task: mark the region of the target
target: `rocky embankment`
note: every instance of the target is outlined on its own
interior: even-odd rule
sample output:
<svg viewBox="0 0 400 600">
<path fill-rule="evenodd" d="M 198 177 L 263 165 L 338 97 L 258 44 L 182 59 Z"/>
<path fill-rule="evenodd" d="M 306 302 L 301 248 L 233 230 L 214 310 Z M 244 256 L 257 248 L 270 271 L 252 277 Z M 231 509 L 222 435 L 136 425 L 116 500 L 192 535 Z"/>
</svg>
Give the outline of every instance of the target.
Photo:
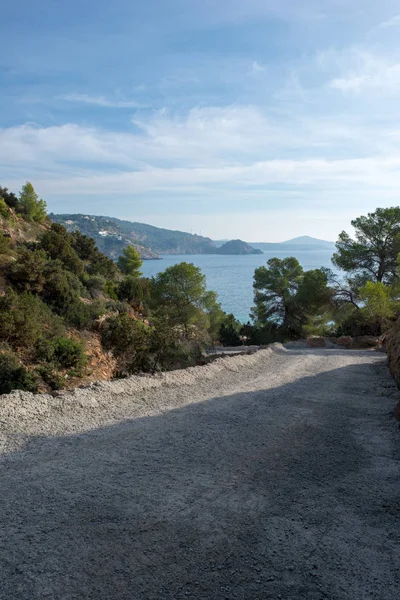
<svg viewBox="0 0 400 600">
<path fill-rule="evenodd" d="M 400 389 L 400 318 L 383 338 L 387 353 L 389 367 L 390 371 L 396 382 L 398 388 Z M 400 420 L 400 400 L 395 410 L 395 414 L 398 420 Z"/>
<path fill-rule="evenodd" d="M 399 388 L 400 386 L 400 318 L 394 325 L 390 331 L 385 335 L 385 339 L 388 359 L 389 368 L 392 375 L 395 379 Z"/>
</svg>

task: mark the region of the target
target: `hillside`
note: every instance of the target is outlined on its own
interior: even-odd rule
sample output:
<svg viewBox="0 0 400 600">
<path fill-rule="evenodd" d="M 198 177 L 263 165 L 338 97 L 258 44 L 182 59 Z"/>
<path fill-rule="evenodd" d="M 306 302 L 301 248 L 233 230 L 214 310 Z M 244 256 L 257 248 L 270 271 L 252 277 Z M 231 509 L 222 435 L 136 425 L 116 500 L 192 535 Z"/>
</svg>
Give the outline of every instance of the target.
<svg viewBox="0 0 400 600">
<path fill-rule="evenodd" d="M 254 248 L 245 242 L 241 240 L 232 240 L 225 243 L 221 246 L 213 250 L 211 254 L 232 255 L 246 255 L 263 254 L 262 250 Z"/>
<path fill-rule="evenodd" d="M 165 229 L 141 223 L 117 219 L 112 217 L 77 214 L 50 214 L 50 219 L 65 226 L 68 231 L 78 231 L 94 239 L 99 249 L 109 257 L 115 260 L 121 253 L 123 248 L 129 245 L 134 246 L 140 254 L 142 259 L 157 259 L 162 254 L 201 254 L 210 253 L 215 247 L 213 241 L 209 238 L 184 232 Z"/>
<path fill-rule="evenodd" d="M 198 363 L 206 347 L 218 339 L 220 327 L 226 316 L 219 305 L 216 295 L 207 290 L 205 278 L 199 268 L 185 262 L 171 266 L 151 279 L 141 277 L 142 260 L 133 247 L 121 248 L 121 254 L 116 262 L 99 250 L 94 239 L 85 235 L 76 227 L 69 231 L 61 224 L 50 221 L 46 211 L 46 203 L 36 193 L 31 183 L 26 182 L 18 196 L 0 187 L 0 394 L 17 389 L 34 392 L 53 391 L 88 383 L 94 380 L 122 377 L 139 372 L 153 372 L 191 366 Z M 108 231 L 100 229 L 100 238 L 118 234 L 110 231 L 112 224 L 110 219 Z"/>
</svg>

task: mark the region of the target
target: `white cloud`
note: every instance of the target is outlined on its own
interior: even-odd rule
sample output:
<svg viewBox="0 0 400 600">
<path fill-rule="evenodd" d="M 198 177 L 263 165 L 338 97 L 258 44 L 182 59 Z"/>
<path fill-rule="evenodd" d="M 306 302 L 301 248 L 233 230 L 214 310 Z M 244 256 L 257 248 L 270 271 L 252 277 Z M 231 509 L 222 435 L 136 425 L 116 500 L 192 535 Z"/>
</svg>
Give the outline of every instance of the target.
<svg viewBox="0 0 400 600">
<path fill-rule="evenodd" d="M 133 120 L 136 129 L 118 132 L 73 124 L 45 127 L 29 124 L 0 130 L 0 162 L 6 167 L 23 170 L 27 168 L 43 168 L 74 172 L 77 168 L 81 170 L 105 168 L 123 170 L 148 171 L 155 168 L 172 168 L 203 169 L 247 166 L 282 156 L 302 153 L 310 157 L 335 154 L 342 148 L 357 146 L 363 137 L 356 125 L 325 118 L 289 118 L 285 113 L 280 117 L 269 117 L 255 106 L 197 107 L 182 115 L 163 110 Z"/>
<path fill-rule="evenodd" d="M 391 57 L 375 55 L 364 49 L 353 48 L 341 54 L 329 53 L 323 53 L 319 58 L 319 65 L 325 68 L 331 68 L 335 66 L 342 71 L 341 75 L 332 79 L 329 83 L 330 87 L 337 89 L 344 93 L 351 93 L 356 94 L 379 90 L 379 94 L 393 94 L 398 95 L 400 92 L 400 59 L 396 57 Z"/>
<path fill-rule="evenodd" d="M 92 96 L 85 94 L 80 94 L 73 93 L 69 94 L 57 96 L 57 99 L 63 100 L 69 102 L 73 102 L 92 105 L 96 105 L 101 107 L 116 108 L 143 108 L 144 105 L 133 100 L 123 100 L 113 99 L 107 98 L 103 96 Z"/>
<path fill-rule="evenodd" d="M 171 194 L 183 192 L 210 194 L 210 187 L 221 186 L 224 190 L 240 189 L 243 193 L 260 188 L 262 193 L 271 186 L 296 186 L 303 189 L 316 187 L 340 189 L 355 187 L 365 189 L 398 189 L 400 185 L 400 154 L 391 156 L 375 156 L 353 159 L 296 159 L 276 158 L 262 159 L 261 148 L 259 157 L 248 160 L 229 159 L 230 141 L 237 141 L 238 130 L 230 131 L 230 123 L 228 118 L 225 125 L 227 132 L 222 144 L 219 134 L 214 138 L 213 121 L 209 124 L 207 131 L 201 130 L 205 121 L 196 122 L 191 126 L 200 130 L 197 147 L 201 160 L 189 148 L 187 160 L 182 166 L 163 166 L 158 163 L 159 156 L 170 148 L 175 150 L 175 157 L 184 152 L 184 140 L 164 129 L 165 139 L 155 125 L 151 135 L 143 142 L 140 136 L 111 133 L 83 128 L 73 125 L 43 129 L 28 126 L 0 131 L 0 160 L 4 167 L 18 163 L 21 174 L 35 172 L 35 179 L 47 193 L 68 194 L 111 194 L 115 192 L 136 194 L 165 192 Z M 43 178 L 41 171 L 43 164 L 54 173 L 49 180 Z M 250 127 L 249 137 L 242 137 L 244 149 L 251 144 L 252 132 Z M 143 149 L 147 151 L 147 162 L 139 162 Z M 206 139 L 209 145 L 209 160 L 205 161 Z M 105 163 L 107 171 L 102 170 L 92 163 Z M 212 157 L 219 154 L 218 161 Z"/>
<path fill-rule="evenodd" d="M 0 176 L 11 189 L 18 189 L 25 179 L 30 179 L 44 197 L 123 196 L 153 199 L 177 199 L 189 205 L 194 202 L 215 203 L 229 210 L 234 202 L 242 205 L 265 202 L 271 205 L 282 203 L 289 207 L 297 202 L 321 210 L 325 203 L 333 203 L 342 209 L 361 198 L 379 204 L 378 200 L 395 198 L 400 187 L 400 153 L 397 147 L 399 131 L 382 127 L 375 128 L 364 118 L 316 115 L 300 116 L 283 114 L 272 116 L 254 106 L 234 106 L 193 108 L 185 114 L 162 110 L 133 120 L 135 127 L 119 132 L 70 124 L 46 127 L 30 124 L 0 129 Z"/>
<path fill-rule="evenodd" d="M 382 29 L 399 26 L 400 24 L 400 14 L 397 14 L 391 18 L 379 24 L 378 29 Z"/>
<path fill-rule="evenodd" d="M 390 91 L 396 94 L 400 94 L 400 63 L 388 64 L 373 68 L 360 73 L 350 73 L 349 76 L 336 78 L 331 81 L 331 87 L 338 89 L 345 93 L 359 93 L 369 89 L 376 89 L 382 92 L 386 92 Z"/>
<path fill-rule="evenodd" d="M 266 68 L 261 63 L 256 60 L 254 61 L 253 62 L 251 68 L 251 74 L 256 75 L 265 72 Z"/>
</svg>

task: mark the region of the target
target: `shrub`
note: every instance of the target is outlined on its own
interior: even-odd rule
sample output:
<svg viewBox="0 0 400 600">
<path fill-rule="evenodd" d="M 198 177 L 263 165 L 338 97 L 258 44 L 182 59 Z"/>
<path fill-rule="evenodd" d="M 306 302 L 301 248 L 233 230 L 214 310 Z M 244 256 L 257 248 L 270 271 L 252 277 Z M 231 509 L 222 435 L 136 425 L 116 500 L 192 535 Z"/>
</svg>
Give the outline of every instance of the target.
<svg viewBox="0 0 400 600">
<path fill-rule="evenodd" d="M 44 304 L 42 300 L 38 297 L 28 293 L 17 294 L 12 290 L 8 290 L 5 296 L 0 297 L 0 339 L 9 343 L 12 348 L 33 348 L 39 339 L 45 337 L 50 338 L 62 334 L 65 330 L 61 319 L 51 311 L 49 307 Z"/>
<path fill-rule="evenodd" d="M 97 249 L 96 247 L 95 240 L 84 235 L 79 231 L 75 231 L 69 234 L 72 246 L 77 253 L 80 259 L 84 261 L 90 261 L 95 254 Z"/>
<path fill-rule="evenodd" d="M 37 372 L 46 384 L 53 390 L 57 390 L 62 389 L 65 385 L 65 379 L 58 373 L 56 365 L 50 363 L 41 365 L 37 368 Z"/>
<path fill-rule="evenodd" d="M 239 334 L 240 327 L 240 323 L 236 320 L 233 314 L 229 314 L 222 323 L 220 327 L 219 334 L 220 341 L 223 345 L 228 346 L 238 346 L 242 344 L 241 338 Z"/>
<path fill-rule="evenodd" d="M 0 197 L 0 216 L 5 219 L 8 219 L 9 215 L 9 213 L 6 202 L 5 202 L 4 198 Z"/>
<path fill-rule="evenodd" d="M 87 305 L 78 298 L 68 306 L 62 313 L 67 323 L 79 329 L 84 329 L 92 327 L 95 320 L 99 318 L 106 311 L 104 302 L 97 301 Z"/>
<path fill-rule="evenodd" d="M 124 300 L 130 303 L 135 304 L 139 304 L 144 300 L 145 290 L 141 280 L 138 276 L 128 275 L 121 281 L 118 287 L 118 296 L 120 300 Z"/>
<path fill-rule="evenodd" d="M 286 339 L 277 325 L 268 323 L 262 326 L 252 324 L 249 322 L 242 326 L 240 332 L 244 342 L 247 345 L 266 345 L 275 342 L 282 342 Z"/>
<path fill-rule="evenodd" d="M 151 359 L 151 371 L 154 372 L 158 370 L 171 370 L 179 368 L 184 368 L 198 364 L 202 354 L 202 350 L 201 346 L 193 341 L 182 339 L 182 333 L 176 326 L 172 326 L 165 315 L 161 318 L 158 318 L 154 321 L 149 344 Z"/>
<path fill-rule="evenodd" d="M 42 250 L 31 250 L 26 247 L 22 247 L 17 254 L 17 260 L 9 267 L 8 276 L 10 282 L 18 291 L 30 291 L 34 293 L 41 293 L 43 289 L 46 278 L 45 274 L 45 270 L 48 263 L 48 259 L 46 253 Z"/>
<path fill-rule="evenodd" d="M 114 279 L 117 275 L 118 269 L 115 263 L 109 258 L 103 254 L 96 248 L 94 253 L 90 259 L 90 261 L 86 268 L 88 273 L 95 275 L 100 275 L 110 280 Z"/>
<path fill-rule="evenodd" d="M 350 336 L 354 337 L 370 335 L 375 336 L 381 335 L 382 331 L 382 324 L 376 321 L 372 321 L 369 317 L 363 310 L 355 308 L 353 311 L 346 315 L 345 319 L 341 319 L 340 323 L 335 333 L 338 337 L 345 336 Z"/>
<path fill-rule="evenodd" d="M 114 300 L 118 300 L 117 289 L 116 285 L 113 281 L 109 280 L 111 281 L 106 281 L 105 288 L 105 292 L 107 296 Z"/>
<path fill-rule="evenodd" d="M 44 270 L 44 279 L 43 288 L 41 294 L 44 300 L 53 307 L 58 314 L 66 314 L 71 307 L 78 302 L 80 302 L 79 298 L 84 294 L 84 289 L 78 277 L 71 272 L 64 269 L 62 263 L 57 260 L 55 261 L 50 261 L 46 266 Z"/>
<path fill-rule="evenodd" d="M 0 254 L 8 254 L 11 248 L 11 242 L 10 238 L 7 237 L 0 233 Z"/>
<path fill-rule="evenodd" d="M 116 300 L 109 300 L 105 302 L 106 312 L 130 313 L 131 308 L 128 303 Z"/>
<path fill-rule="evenodd" d="M 114 355 L 122 359 L 125 365 L 127 372 L 132 373 L 140 371 L 151 371 L 150 342 L 151 328 L 147 326 L 142 322 L 131 319 L 128 314 L 121 314 L 107 320 L 104 328 L 102 332 L 102 342 L 105 348 L 113 350 Z"/>
<path fill-rule="evenodd" d="M 105 289 L 106 281 L 102 276 L 98 275 L 90 275 L 85 278 L 84 282 L 85 286 L 89 291 L 92 298 L 97 298 L 105 293 Z"/>
<path fill-rule="evenodd" d="M 81 367 L 85 365 L 87 360 L 84 351 L 84 347 L 83 343 L 66 337 L 61 337 L 53 340 L 54 352 L 54 360 L 63 367 Z"/>
<path fill-rule="evenodd" d="M 84 347 L 83 343 L 67 337 L 63 336 L 51 340 L 41 339 L 36 345 L 36 359 L 65 368 L 74 367 L 79 369 L 85 365 L 87 360 L 84 351 Z"/>
<path fill-rule="evenodd" d="M 89 274 L 102 276 L 108 279 L 113 279 L 116 277 L 118 270 L 114 262 L 99 251 L 94 240 L 78 231 L 73 232 L 68 234 L 69 242 L 78 255 L 80 259 L 86 263 L 86 269 Z"/>
<path fill-rule="evenodd" d="M 7 206 L 13 209 L 18 209 L 19 205 L 19 201 L 17 197 L 14 193 L 8 191 L 8 188 L 4 188 L 0 187 L 0 197 L 2 197 L 5 202 Z"/>
<path fill-rule="evenodd" d="M 57 224 L 53 224 L 51 230 L 44 232 L 40 239 L 40 246 L 48 255 L 53 260 L 58 260 L 63 264 L 65 268 L 79 277 L 82 277 L 84 273 L 84 266 L 77 253 L 68 242 L 68 239 L 66 230 Z M 62 234 L 56 227 L 61 227 L 64 231 Z"/>
<path fill-rule="evenodd" d="M 27 370 L 19 361 L 17 356 L 11 352 L 0 353 L 0 394 L 6 394 L 15 389 L 19 389 L 33 392 L 37 392 L 37 381 L 35 375 Z"/>
</svg>

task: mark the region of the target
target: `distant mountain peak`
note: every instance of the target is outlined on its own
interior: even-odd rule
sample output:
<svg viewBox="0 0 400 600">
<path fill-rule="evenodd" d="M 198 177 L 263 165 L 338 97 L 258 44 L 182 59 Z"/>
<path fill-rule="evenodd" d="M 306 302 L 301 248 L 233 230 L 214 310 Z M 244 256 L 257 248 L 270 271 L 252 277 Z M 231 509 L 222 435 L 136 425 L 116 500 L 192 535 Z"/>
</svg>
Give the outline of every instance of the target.
<svg viewBox="0 0 400 600">
<path fill-rule="evenodd" d="M 334 243 L 335 242 L 324 240 L 319 239 L 308 235 L 302 235 L 304 236 L 299 236 L 280 243 L 285 244 L 295 244 L 316 245 L 333 245 Z"/>
</svg>

